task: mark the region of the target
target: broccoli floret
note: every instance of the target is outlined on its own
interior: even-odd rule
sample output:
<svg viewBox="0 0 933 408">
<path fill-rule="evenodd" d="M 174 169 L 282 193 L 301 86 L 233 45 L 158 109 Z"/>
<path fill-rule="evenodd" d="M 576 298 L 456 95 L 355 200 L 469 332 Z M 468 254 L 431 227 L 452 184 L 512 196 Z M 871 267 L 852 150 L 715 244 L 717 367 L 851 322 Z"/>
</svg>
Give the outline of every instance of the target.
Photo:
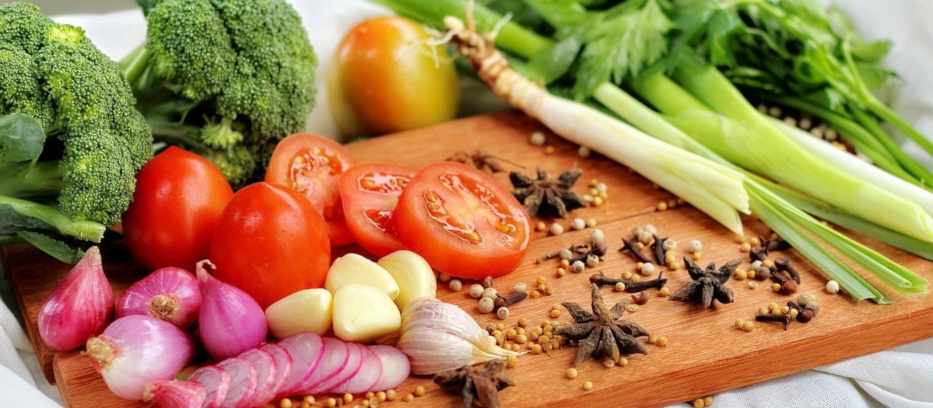
<svg viewBox="0 0 933 408">
<path fill-rule="evenodd" d="M 315 73 L 317 59 L 296 11 L 285 0 L 155 0 L 145 2 L 148 32 L 145 44 L 122 60 L 124 71 L 141 103 L 139 107 L 151 124 L 156 140 L 184 145 L 212 159 L 235 185 L 247 181 L 267 162 L 270 147 L 289 134 L 302 129 L 315 98 Z M 179 126 L 187 127 L 187 131 L 179 132 Z"/>
<path fill-rule="evenodd" d="M 53 205 L 73 220 L 112 225 L 118 223 L 131 201 L 135 187 L 135 174 L 152 155 L 152 139 L 146 119 L 135 109 L 135 99 L 117 64 L 106 57 L 88 40 L 80 28 L 56 23 L 42 14 L 38 6 L 22 3 L 12 3 L 0 7 L 0 115 L 19 113 L 35 119 L 47 137 L 40 156 L 28 161 L 8 159 L 0 155 L 0 195 L 9 198 L 29 198 L 44 205 Z M 49 186 L 58 186 L 58 190 L 50 195 Z"/>
</svg>

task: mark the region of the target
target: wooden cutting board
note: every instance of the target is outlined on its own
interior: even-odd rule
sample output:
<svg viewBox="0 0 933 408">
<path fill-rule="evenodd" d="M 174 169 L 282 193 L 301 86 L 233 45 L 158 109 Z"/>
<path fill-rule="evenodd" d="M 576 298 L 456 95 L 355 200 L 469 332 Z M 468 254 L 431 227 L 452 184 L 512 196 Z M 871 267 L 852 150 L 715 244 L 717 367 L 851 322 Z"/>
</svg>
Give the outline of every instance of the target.
<svg viewBox="0 0 933 408">
<path fill-rule="evenodd" d="M 568 381 L 563 375 L 573 357 L 574 349 L 568 348 L 547 354 L 523 356 L 509 374 L 518 386 L 500 393 L 503 407 L 590 406 L 642 407 L 685 401 L 778 377 L 933 336 L 933 296 L 905 298 L 892 293 L 895 305 L 854 304 L 842 296 L 831 296 L 822 291 L 825 280 L 791 251 L 790 257 L 804 273 L 800 293 L 814 293 L 823 308 L 810 324 L 793 324 L 786 332 L 776 325 L 759 324 L 750 334 L 733 328 L 736 319 L 752 319 L 759 308 L 773 302 L 782 303 L 790 299 L 771 292 L 768 281 L 751 290 L 743 282 L 729 281 L 737 300 L 710 312 L 655 296 L 638 311 L 626 315 L 655 334 L 666 335 L 670 341 L 667 347 L 648 346 L 649 355 L 631 357 L 627 367 L 607 369 L 592 360 L 580 366 L 578 378 Z M 638 225 L 654 224 L 661 234 L 682 242 L 698 238 L 704 244 L 702 263 L 746 259 L 732 234 L 688 205 L 665 211 L 655 211 L 656 202 L 674 198 L 631 171 L 597 155 L 585 160 L 576 154 L 577 148 L 548 133 L 548 142 L 557 149 L 552 155 L 527 142 L 530 132 L 542 129 L 539 124 L 514 112 L 464 119 L 421 130 L 406 132 L 352 144 L 349 148 L 355 160 L 388 162 L 417 166 L 445 159 L 455 153 L 480 149 L 525 166 L 528 173 L 540 166 L 553 174 L 576 165 L 585 173 L 575 191 L 584 192 L 588 181 L 595 178 L 609 185 L 609 203 L 576 211 L 572 216 L 596 219 L 612 246 L 608 259 L 596 269 L 611 275 L 634 269 L 634 261 L 616 251 L 622 237 Z M 112 395 L 81 353 L 53 353 L 43 346 L 37 335 L 36 317 L 41 305 L 68 267 L 27 248 L 7 247 L 4 260 L 13 282 L 29 333 L 44 368 L 57 383 L 67 406 L 102 408 L 139 406 Z M 581 241 L 591 233 L 588 229 L 550 237 L 538 231 L 519 270 L 497 280 L 496 287 L 507 291 L 519 280 L 532 286 L 538 277 L 545 277 L 554 295 L 527 300 L 511 307 L 510 324 L 523 317 L 534 323 L 544 321 L 551 306 L 566 300 L 589 304 L 588 277 L 592 272 L 555 277 L 556 261 L 536 264 L 535 260 L 562 247 Z M 143 273 L 119 248 L 105 252 L 107 273 L 118 292 Z M 428 378 L 412 378 L 399 389 L 404 394 L 423 384 L 429 393 L 410 404 L 418 406 L 459 406 L 459 401 L 442 393 Z M 932 263 L 871 241 L 871 245 L 927 278 L 933 279 Z M 455 294 L 442 285 L 438 296 L 473 313 L 481 325 L 498 322 L 492 315 L 479 315 L 465 290 Z M 682 270 L 664 273 L 670 277 L 669 285 L 673 291 L 690 278 Z M 754 236 L 767 233 L 763 226 L 748 217 L 747 234 Z M 603 289 L 604 297 L 612 304 L 629 296 Z M 592 381 L 593 389 L 587 392 L 580 387 L 584 381 Z M 496 177 L 507 184 L 505 173 Z M 561 321 L 570 319 L 564 312 Z"/>
</svg>

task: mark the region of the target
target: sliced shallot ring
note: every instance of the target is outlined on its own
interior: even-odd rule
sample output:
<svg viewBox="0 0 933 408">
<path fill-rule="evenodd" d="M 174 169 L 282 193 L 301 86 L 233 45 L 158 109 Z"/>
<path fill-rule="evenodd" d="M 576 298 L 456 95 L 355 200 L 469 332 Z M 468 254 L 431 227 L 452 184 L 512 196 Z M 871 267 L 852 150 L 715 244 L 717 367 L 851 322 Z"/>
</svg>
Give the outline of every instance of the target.
<svg viewBox="0 0 933 408">
<path fill-rule="evenodd" d="M 259 349 L 263 350 L 270 354 L 275 362 L 276 368 L 276 372 L 275 381 L 270 386 L 273 396 L 278 396 L 286 379 L 290 373 L 292 365 L 292 359 L 290 355 L 285 349 L 274 344 L 266 344 Z"/>
<path fill-rule="evenodd" d="M 256 371 L 253 367 L 247 360 L 237 357 L 233 357 L 220 362 L 215 366 L 230 374 L 230 387 L 226 397 L 222 406 L 225 408 L 247 408 L 251 407 L 252 399 L 255 393 L 257 384 L 256 377 Z"/>
<path fill-rule="evenodd" d="M 329 337 L 323 338 L 325 352 L 317 369 L 309 379 L 305 386 L 300 390 L 302 393 L 309 394 L 317 393 L 320 385 L 333 378 L 333 376 L 343 370 L 349 359 L 349 344 L 335 338 Z"/>
<path fill-rule="evenodd" d="M 243 353 L 238 357 L 248 361 L 256 371 L 256 388 L 251 401 L 251 406 L 260 406 L 275 399 L 275 394 L 274 385 L 278 379 L 277 374 L 278 369 L 275 360 L 271 354 L 261 349 L 253 349 Z"/>
<path fill-rule="evenodd" d="M 362 364 L 363 354 L 363 346 L 353 343 L 347 343 L 348 351 L 348 358 L 346 363 L 342 370 L 334 374 L 332 378 L 318 386 L 320 392 L 329 393 L 338 388 L 344 383 L 356 375 Z"/>
<path fill-rule="evenodd" d="M 221 408 L 226 398 L 231 383 L 230 375 L 222 369 L 211 366 L 207 366 L 197 369 L 187 380 L 201 384 L 205 388 L 206 396 L 204 403 L 204 408 Z"/>
<path fill-rule="evenodd" d="M 395 347 L 383 345 L 375 345 L 368 348 L 381 360 L 382 373 L 378 382 L 366 391 L 382 391 L 398 387 L 409 377 L 410 371 L 410 363 L 407 356 Z"/>
<path fill-rule="evenodd" d="M 357 373 L 345 382 L 334 389 L 332 392 L 341 394 L 345 393 L 356 394 L 365 393 L 375 386 L 380 379 L 383 370 L 381 361 L 379 357 L 367 347 L 363 345 L 356 345 L 361 349 L 362 355 L 361 365 Z"/>
<path fill-rule="evenodd" d="M 294 395 L 302 391 L 304 386 L 315 371 L 326 352 L 322 338 L 318 335 L 313 333 L 303 333 L 291 336 L 279 342 L 278 346 L 284 348 L 292 358 L 292 366 L 289 374 L 279 392 L 279 396 L 285 396 Z"/>
</svg>

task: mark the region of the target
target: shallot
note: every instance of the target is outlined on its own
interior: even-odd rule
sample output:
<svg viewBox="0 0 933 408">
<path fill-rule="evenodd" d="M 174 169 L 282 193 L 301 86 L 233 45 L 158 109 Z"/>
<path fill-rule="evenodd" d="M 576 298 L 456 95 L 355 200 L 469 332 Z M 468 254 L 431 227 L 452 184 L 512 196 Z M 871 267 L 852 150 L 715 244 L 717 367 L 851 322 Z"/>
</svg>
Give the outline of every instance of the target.
<svg viewBox="0 0 933 408">
<path fill-rule="evenodd" d="M 204 403 L 206 396 L 205 388 L 201 384 L 191 381 L 172 380 L 168 381 L 157 381 L 150 384 L 145 388 L 144 395 L 144 400 L 148 402 L 153 402 L 156 407 L 163 408 L 201 408 Z"/>
<path fill-rule="evenodd" d="M 197 318 L 202 301 L 202 297 L 197 279 L 189 272 L 183 269 L 174 267 L 165 267 L 157 270 L 128 288 L 117 302 L 116 311 L 118 317 L 134 314 L 146 314 L 172 323 L 182 328 L 189 327 Z"/>
<path fill-rule="evenodd" d="M 263 310 L 255 300 L 243 291 L 231 285 L 224 283 L 213 277 L 206 271 L 206 267 L 214 268 L 210 261 L 205 260 L 197 263 L 197 277 L 200 283 L 203 298 L 199 318 L 199 334 L 205 348 L 214 359 L 219 360 L 238 355 L 243 352 L 257 347 L 267 338 L 267 323 Z"/>
<path fill-rule="evenodd" d="M 80 347 L 91 337 L 99 333 L 106 327 L 113 310 L 113 291 L 104 273 L 99 249 L 95 246 L 89 249 L 52 293 L 38 314 L 38 325 L 40 337 L 51 348 L 57 351 L 70 351 Z"/>
<path fill-rule="evenodd" d="M 109 325 L 100 336 L 90 338 L 86 344 L 86 353 L 102 376 L 109 389 L 119 397 L 131 400 L 143 400 L 145 387 L 150 383 L 172 379 L 189 361 L 193 352 L 193 345 L 190 339 L 177 327 L 167 322 L 145 315 L 131 315 L 120 318 Z"/>
</svg>

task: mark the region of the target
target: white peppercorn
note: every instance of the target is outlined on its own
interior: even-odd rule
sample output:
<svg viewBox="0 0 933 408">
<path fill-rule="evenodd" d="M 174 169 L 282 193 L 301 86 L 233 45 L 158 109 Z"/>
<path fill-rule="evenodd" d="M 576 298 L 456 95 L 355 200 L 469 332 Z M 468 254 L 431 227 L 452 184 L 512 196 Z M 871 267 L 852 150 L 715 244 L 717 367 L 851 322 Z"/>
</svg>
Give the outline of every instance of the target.
<svg viewBox="0 0 933 408">
<path fill-rule="evenodd" d="M 688 249 L 687 247 L 688 252 L 693 253 L 697 253 L 703 250 L 703 247 L 701 241 L 697 240 L 691 240 L 688 245 Z"/>
<path fill-rule="evenodd" d="M 537 146 L 541 146 L 545 144 L 546 142 L 546 138 L 545 136 L 542 132 L 538 131 L 534 131 L 530 136 L 530 143 L 533 145 Z"/>
<path fill-rule="evenodd" d="M 509 309 L 507 307 L 503 306 L 504 307 L 501 307 L 496 310 L 496 314 L 497 318 L 501 320 L 505 320 L 509 318 L 510 313 Z"/>
<path fill-rule="evenodd" d="M 452 291 L 457 292 L 461 290 L 462 288 L 462 281 L 458 279 L 451 279 L 448 284 L 449 289 Z"/>
<path fill-rule="evenodd" d="M 576 218 L 572 220 L 571 224 L 571 228 L 574 230 L 582 230 L 586 228 L 586 221 L 581 218 Z"/>
<path fill-rule="evenodd" d="M 583 261 L 578 260 L 574 261 L 571 265 L 571 271 L 575 273 L 580 273 L 584 271 L 586 267 L 586 266 Z"/>
<path fill-rule="evenodd" d="M 553 235 L 558 235 L 563 234 L 564 230 L 563 226 L 557 223 L 552 223 L 549 228 L 549 232 Z"/>
<path fill-rule="evenodd" d="M 594 241 L 598 242 L 602 242 L 605 240 L 605 236 L 604 232 L 600 229 L 594 229 L 591 234 L 591 239 Z"/>
<path fill-rule="evenodd" d="M 518 282 L 513 286 L 513 290 L 517 292 L 527 293 L 528 289 L 527 284 L 523 282 Z"/>
<path fill-rule="evenodd" d="M 572 256 L 573 255 L 570 249 L 564 248 L 559 251 L 559 255 L 560 259 L 567 259 L 569 260 Z"/>
<path fill-rule="evenodd" d="M 478 308 L 481 313 L 489 313 L 493 311 L 494 307 L 494 302 L 493 298 L 489 297 L 484 297 L 478 301 Z"/>
<path fill-rule="evenodd" d="M 826 292 L 832 294 L 837 294 L 840 290 L 840 286 L 838 282 L 834 280 L 830 280 L 826 283 L 825 288 Z"/>
<path fill-rule="evenodd" d="M 472 284 L 469 289 L 469 296 L 473 298 L 478 299 L 482 297 L 485 289 L 482 285 L 478 284 Z"/>
</svg>

